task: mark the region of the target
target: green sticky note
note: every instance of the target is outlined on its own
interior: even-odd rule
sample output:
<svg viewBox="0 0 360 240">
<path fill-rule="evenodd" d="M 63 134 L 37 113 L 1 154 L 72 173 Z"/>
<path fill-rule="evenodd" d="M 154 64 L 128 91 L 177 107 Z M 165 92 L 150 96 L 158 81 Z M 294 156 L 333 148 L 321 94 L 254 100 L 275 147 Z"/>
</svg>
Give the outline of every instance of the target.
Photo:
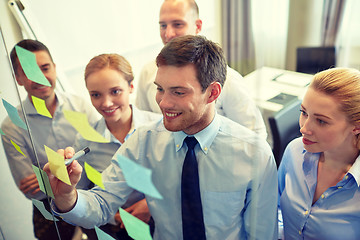
<svg viewBox="0 0 360 240">
<path fill-rule="evenodd" d="M 5 134 L 0 127 L 0 133 L 1 135 L 5 135 Z"/>
<path fill-rule="evenodd" d="M 51 114 L 50 113 L 47 108 L 44 100 L 31 95 L 34 106 L 38 113 L 42 115 L 47 117 L 52 118 Z"/>
<path fill-rule="evenodd" d="M 86 174 L 89 180 L 103 189 L 105 189 L 104 184 L 103 186 L 102 176 L 100 172 L 99 172 L 86 162 L 85 161 L 84 167 Z"/>
<path fill-rule="evenodd" d="M 13 123 L 19 127 L 23 128 L 23 129 L 27 130 L 27 126 L 26 125 L 20 117 L 16 108 L 6 101 L 7 100 L 2 99 L 3 105 L 5 108 L 7 112 L 9 117 Z"/>
<path fill-rule="evenodd" d="M 20 147 L 14 142 L 11 140 L 10 140 L 13 145 L 18 152 L 22 154 L 22 155 L 26 157 L 26 156 L 22 151 Z"/>
<path fill-rule="evenodd" d="M 35 54 L 21 47 L 15 45 L 15 49 L 21 66 L 27 78 L 32 81 L 42 85 L 48 86 L 50 87 L 51 85 L 42 72 L 37 63 Z"/>
<path fill-rule="evenodd" d="M 32 167 L 36 175 L 39 185 L 40 190 L 50 197 L 54 199 L 56 199 L 55 198 L 53 194 L 51 186 L 47 175 L 45 171 L 33 165 L 32 166 Z"/>
<path fill-rule="evenodd" d="M 129 236 L 135 239 L 139 240 L 139 239 L 143 240 L 152 239 L 150 232 L 150 230 L 149 225 L 140 220 L 121 208 L 119 208 L 121 218 L 125 226 L 127 232 Z"/>
<path fill-rule="evenodd" d="M 62 156 L 45 145 L 44 145 L 47 157 L 48 157 L 49 166 L 52 174 L 53 174 L 60 180 L 69 185 L 71 185 L 71 184 L 67 170 L 66 166 L 65 165 L 64 156 Z"/>
<path fill-rule="evenodd" d="M 95 226 L 95 231 L 99 240 L 116 240 L 108 234 L 103 231 L 99 228 Z"/>
<path fill-rule="evenodd" d="M 38 209 L 47 220 L 53 221 L 55 218 L 55 221 L 58 221 L 58 219 L 52 216 L 52 214 L 47 211 L 43 203 L 43 202 L 40 201 L 35 199 L 32 199 L 32 202 L 34 206 L 38 208 Z"/>
<path fill-rule="evenodd" d="M 86 114 L 78 112 L 66 110 L 64 110 L 64 115 L 65 117 L 76 130 L 80 133 L 83 138 L 89 141 L 104 143 L 108 143 L 109 141 L 107 140 L 99 133 L 93 128 L 90 125 L 87 118 Z"/>
</svg>

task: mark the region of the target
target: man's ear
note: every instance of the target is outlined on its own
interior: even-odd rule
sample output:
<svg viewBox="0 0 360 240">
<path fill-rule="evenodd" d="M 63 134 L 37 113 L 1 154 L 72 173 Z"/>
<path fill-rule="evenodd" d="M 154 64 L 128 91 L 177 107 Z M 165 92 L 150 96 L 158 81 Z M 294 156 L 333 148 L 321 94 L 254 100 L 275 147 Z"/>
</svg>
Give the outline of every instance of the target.
<svg viewBox="0 0 360 240">
<path fill-rule="evenodd" d="M 196 26 L 196 34 L 200 33 L 200 32 L 202 29 L 202 20 L 201 19 L 197 19 L 195 22 Z"/>
<path fill-rule="evenodd" d="M 210 103 L 216 100 L 220 95 L 222 88 L 220 83 L 218 82 L 214 82 L 210 84 L 207 90 L 208 92 L 209 90 L 209 94 L 208 103 Z"/>
</svg>

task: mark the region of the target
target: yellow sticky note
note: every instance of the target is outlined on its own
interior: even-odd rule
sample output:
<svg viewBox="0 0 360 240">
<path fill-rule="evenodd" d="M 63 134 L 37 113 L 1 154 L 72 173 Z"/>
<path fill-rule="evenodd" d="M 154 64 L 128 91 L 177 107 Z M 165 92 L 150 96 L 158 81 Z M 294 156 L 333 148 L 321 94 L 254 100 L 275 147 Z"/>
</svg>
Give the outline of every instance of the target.
<svg viewBox="0 0 360 240">
<path fill-rule="evenodd" d="M 32 97 L 32 99 L 34 106 L 38 113 L 42 115 L 47 117 L 52 118 L 52 117 L 45 104 L 45 101 L 42 99 L 38 98 L 34 96 L 30 96 Z"/>
<path fill-rule="evenodd" d="M 18 152 L 22 154 L 22 155 L 26 157 L 26 156 L 22 151 L 20 147 L 14 142 L 11 140 L 10 140 L 13 145 Z"/>
<path fill-rule="evenodd" d="M 84 167 L 86 174 L 89 180 L 103 189 L 105 189 L 105 188 L 102 181 L 102 176 L 100 172 L 99 172 L 86 162 L 85 161 Z"/>
<path fill-rule="evenodd" d="M 71 184 L 67 170 L 66 165 L 65 167 L 64 157 L 62 156 L 45 145 L 44 145 L 47 157 L 48 157 L 49 166 L 52 173 L 60 180 L 69 185 L 71 185 Z"/>
<path fill-rule="evenodd" d="M 76 130 L 80 133 L 83 138 L 89 141 L 104 143 L 108 143 L 109 141 L 107 140 L 99 133 L 93 128 L 90 125 L 87 119 L 87 118 L 86 114 L 78 112 L 66 110 L 64 110 L 64 115 L 65 117 Z"/>
</svg>

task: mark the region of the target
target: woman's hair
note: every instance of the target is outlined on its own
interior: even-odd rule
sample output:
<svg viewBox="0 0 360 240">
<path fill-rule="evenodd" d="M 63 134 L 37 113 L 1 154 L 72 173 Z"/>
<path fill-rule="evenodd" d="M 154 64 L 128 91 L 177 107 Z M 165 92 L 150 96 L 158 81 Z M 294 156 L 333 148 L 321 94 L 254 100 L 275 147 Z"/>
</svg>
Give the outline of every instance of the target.
<svg viewBox="0 0 360 240">
<path fill-rule="evenodd" d="M 85 73 L 84 75 L 85 81 L 87 80 L 88 76 L 95 72 L 99 71 L 105 68 L 109 68 L 117 71 L 121 73 L 122 74 L 124 78 L 129 84 L 130 85 L 134 78 L 134 77 L 131 66 L 127 60 L 122 56 L 117 54 L 102 54 L 92 58 L 87 65 L 85 69 Z"/>
<path fill-rule="evenodd" d="M 356 69 L 348 68 L 334 68 L 316 73 L 309 87 L 317 91 L 321 92 L 334 98 L 338 101 L 340 105 L 340 109 L 346 116 L 349 122 L 358 126 L 360 126 L 360 71 Z M 360 138 L 358 133 L 357 138 L 357 146 L 360 150 Z"/>
</svg>

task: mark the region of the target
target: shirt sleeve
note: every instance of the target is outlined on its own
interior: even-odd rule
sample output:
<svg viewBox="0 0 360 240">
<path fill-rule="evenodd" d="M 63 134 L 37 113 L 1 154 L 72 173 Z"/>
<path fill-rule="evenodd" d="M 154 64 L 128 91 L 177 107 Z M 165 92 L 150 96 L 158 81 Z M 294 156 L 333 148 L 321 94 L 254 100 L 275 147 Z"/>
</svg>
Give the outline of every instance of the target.
<svg viewBox="0 0 360 240">
<path fill-rule="evenodd" d="M 149 102 L 147 98 L 147 88 L 149 79 L 150 75 L 149 77 L 148 65 L 145 65 L 143 69 L 141 71 L 140 75 L 138 79 L 137 88 L 137 92 L 136 97 L 135 104 L 138 109 L 147 111 L 151 111 L 151 108 Z"/>
<path fill-rule="evenodd" d="M 217 107 L 219 114 L 220 114 L 258 133 L 262 137 L 266 140 L 267 134 L 266 127 L 261 113 L 253 100 L 248 92 L 247 88 L 242 82 L 242 77 L 234 70 L 228 67 L 228 72 L 226 80 L 221 94 L 218 100 Z"/>
<path fill-rule="evenodd" d="M 275 161 L 272 155 L 268 157 L 267 164 L 263 161 L 258 161 L 261 166 L 263 162 L 265 167 L 253 166 L 257 169 L 256 174 L 258 178 L 254 178 L 251 189 L 247 195 L 245 211 L 244 215 L 245 227 L 249 239 L 277 239 L 278 235 L 277 214 L 277 195 L 276 191 L 277 187 L 277 178 Z"/>
<path fill-rule="evenodd" d="M 6 118 L 0 128 L 4 131 L 5 135 L 6 136 L 2 135 L 2 142 L 4 149 L 13 178 L 15 182 L 18 187 L 20 186 L 20 181 L 34 173 L 32 166 L 32 162 L 31 157 L 33 156 L 32 151 L 34 150 L 27 145 L 25 138 L 28 134 L 25 130 L 23 131 L 18 127 L 13 124 L 9 118 Z M 24 195 L 30 199 L 34 198 L 39 200 L 46 196 L 40 192 L 35 195 L 28 193 Z M 12 141 L 20 148 L 23 155 L 19 152 L 11 142 Z"/>
</svg>

